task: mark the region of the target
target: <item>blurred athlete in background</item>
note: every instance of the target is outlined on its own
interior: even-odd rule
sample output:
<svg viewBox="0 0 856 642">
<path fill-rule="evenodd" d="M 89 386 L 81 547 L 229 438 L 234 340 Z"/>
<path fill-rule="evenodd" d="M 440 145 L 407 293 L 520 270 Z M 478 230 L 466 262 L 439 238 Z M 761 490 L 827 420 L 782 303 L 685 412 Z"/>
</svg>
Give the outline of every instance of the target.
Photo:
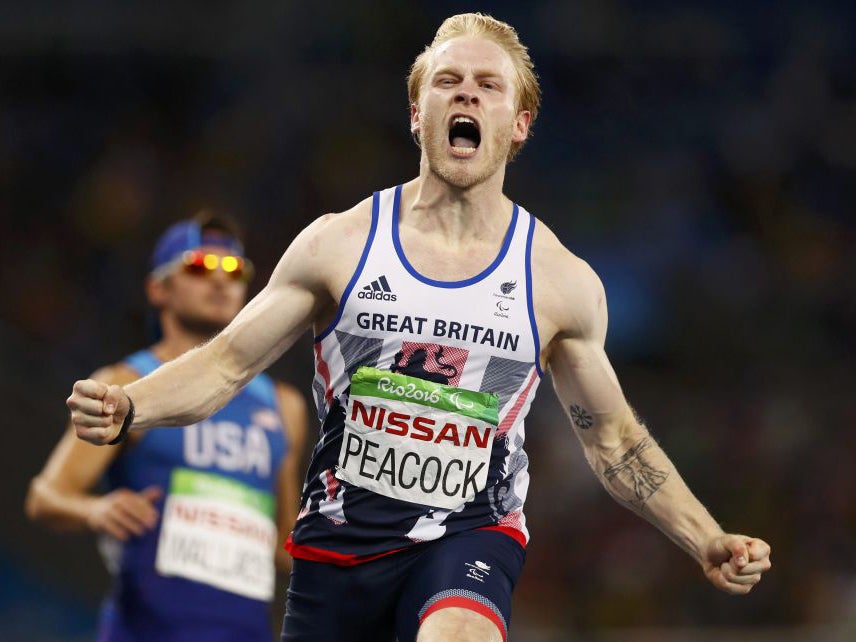
<svg viewBox="0 0 856 642">
<path fill-rule="evenodd" d="M 761 539 L 725 532 L 686 486 L 674 466 L 630 408 L 604 350 L 608 314 L 602 283 L 590 266 L 567 250 L 547 227 L 502 193 L 507 163 L 526 141 L 540 105 L 540 91 L 529 55 L 511 26 L 479 13 L 449 17 L 413 65 L 409 79 L 410 129 L 422 148 L 418 176 L 403 185 L 381 190 L 344 213 L 324 216 L 304 230 L 287 249 L 266 287 L 217 338 L 139 381 L 123 386 L 95 380 L 77 381 L 68 402 L 79 438 L 101 444 L 146 427 L 197 421 L 228 402 L 247 380 L 281 355 L 310 327 L 315 333 L 316 378 L 312 384 L 323 425 L 307 474 L 298 521 L 287 545 L 295 560 L 288 594 L 282 640 L 288 642 L 482 642 L 507 639 L 512 592 L 523 566 L 528 535 L 523 508 L 529 481 L 524 422 L 545 368 L 596 475 L 614 498 L 658 527 L 697 562 L 713 585 L 732 594 L 747 594 L 770 566 L 770 547 Z"/>
<path fill-rule="evenodd" d="M 58 529 L 90 529 L 99 535 L 99 546 L 116 583 L 102 610 L 98 639 L 105 641 L 156 640 L 160 642 L 232 641 L 253 642 L 271 641 L 270 602 L 274 592 L 275 570 L 288 571 L 292 561 L 282 545 L 294 523 L 298 506 L 298 475 L 306 428 L 306 408 L 302 396 L 294 389 L 258 373 L 219 413 L 181 429 L 136 432 L 123 444 L 101 449 L 77 439 L 73 429 L 67 431 L 32 484 L 25 504 L 28 516 Z M 204 214 L 171 226 L 157 242 L 146 287 L 148 301 L 157 309 L 161 338 L 153 345 L 93 374 L 102 381 L 120 385 L 130 383 L 214 336 L 232 320 L 244 304 L 252 268 L 232 223 Z M 175 394 L 192 381 L 177 382 Z M 98 494 L 99 481 L 107 490 Z"/>
</svg>

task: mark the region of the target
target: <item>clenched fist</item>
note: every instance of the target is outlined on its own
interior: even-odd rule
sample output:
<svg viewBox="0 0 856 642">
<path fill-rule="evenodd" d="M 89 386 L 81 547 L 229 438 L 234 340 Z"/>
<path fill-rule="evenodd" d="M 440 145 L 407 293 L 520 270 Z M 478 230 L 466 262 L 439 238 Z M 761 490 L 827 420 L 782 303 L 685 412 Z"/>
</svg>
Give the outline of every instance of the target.
<svg viewBox="0 0 856 642">
<path fill-rule="evenodd" d="M 115 439 L 119 434 L 124 421 L 130 410 L 130 400 L 120 385 L 110 385 L 90 379 L 75 381 L 72 395 L 65 401 L 71 412 L 71 421 L 78 437 L 83 440 L 98 445 L 105 445 Z"/>
<path fill-rule="evenodd" d="M 732 594 L 747 594 L 761 579 L 762 574 L 771 568 L 770 553 L 770 546 L 762 540 L 741 535 L 727 534 L 712 540 L 704 552 L 703 566 L 706 576 L 717 588 Z"/>
</svg>

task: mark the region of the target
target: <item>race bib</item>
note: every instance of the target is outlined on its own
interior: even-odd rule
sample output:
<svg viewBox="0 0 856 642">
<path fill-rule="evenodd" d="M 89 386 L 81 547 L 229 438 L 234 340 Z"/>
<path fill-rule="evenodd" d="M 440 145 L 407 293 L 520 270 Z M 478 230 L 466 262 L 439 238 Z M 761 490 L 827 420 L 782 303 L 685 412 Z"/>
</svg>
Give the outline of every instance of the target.
<svg viewBox="0 0 856 642">
<path fill-rule="evenodd" d="M 277 534 L 274 518 L 274 503 L 273 496 L 242 483 L 213 474 L 180 468 L 173 471 L 164 511 L 156 558 L 156 571 L 163 575 L 180 577 L 200 582 L 247 597 L 267 601 L 272 600 L 275 579 L 274 558 Z"/>
<path fill-rule="evenodd" d="M 362 366 L 352 377 L 342 446 L 339 455 L 336 477 L 367 490 L 396 499 L 446 509 L 453 509 L 474 498 L 477 493 L 485 488 L 494 436 L 498 422 L 498 402 L 496 394 L 471 391 L 426 381 L 418 378 Z"/>
</svg>

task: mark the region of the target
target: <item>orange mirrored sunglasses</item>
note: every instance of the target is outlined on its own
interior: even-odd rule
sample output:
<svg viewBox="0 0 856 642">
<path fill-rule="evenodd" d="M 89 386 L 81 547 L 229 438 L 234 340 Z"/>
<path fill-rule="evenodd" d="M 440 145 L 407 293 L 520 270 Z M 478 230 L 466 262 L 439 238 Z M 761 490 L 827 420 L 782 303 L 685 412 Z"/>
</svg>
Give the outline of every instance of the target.
<svg viewBox="0 0 856 642">
<path fill-rule="evenodd" d="M 181 257 L 171 263 L 164 266 L 170 273 L 176 264 L 184 273 L 196 276 L 210 276 L 220 268 L 231 279 L 247 282 L 251 280 L 254 274 L 254 267 L 250 260 L 239 256 L 208 253 L 201 250 L 189 250 L 182 253 Z M 168 272 L 163 273 L 155 275 L 159 277 L 166 276 Z M 162 269 L 155 272 L 162 272 Z"/>
</svg>

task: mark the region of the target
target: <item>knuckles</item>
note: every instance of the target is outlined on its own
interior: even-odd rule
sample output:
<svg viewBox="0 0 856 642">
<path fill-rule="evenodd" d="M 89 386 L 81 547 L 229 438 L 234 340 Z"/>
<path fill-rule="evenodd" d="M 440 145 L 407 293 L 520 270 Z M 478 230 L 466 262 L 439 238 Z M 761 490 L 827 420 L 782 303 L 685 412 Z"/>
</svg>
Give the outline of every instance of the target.
<svg viewBox="0 0 856 642">
<path fill-rule="evenodd" d="M 79 395 L 88 396 L 85 389 L 86 389 L 87 385 L 90 380 L 76 380 L 73 386 L 73 391 Z"/>
</svg>

